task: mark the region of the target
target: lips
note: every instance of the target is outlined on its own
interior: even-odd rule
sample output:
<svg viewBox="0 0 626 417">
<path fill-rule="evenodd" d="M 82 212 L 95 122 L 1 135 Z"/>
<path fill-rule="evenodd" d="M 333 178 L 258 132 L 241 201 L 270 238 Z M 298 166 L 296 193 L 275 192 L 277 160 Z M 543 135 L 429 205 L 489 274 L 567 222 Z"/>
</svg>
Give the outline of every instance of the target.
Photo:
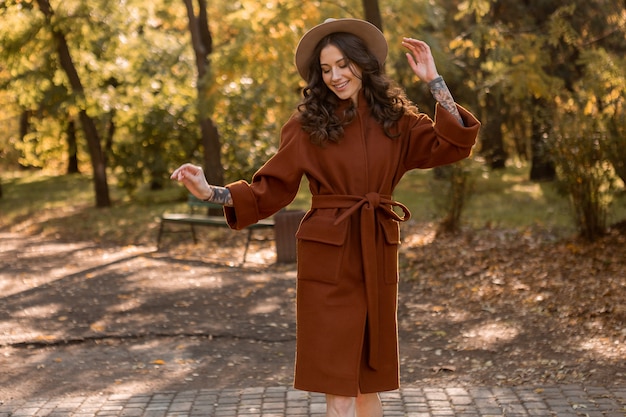
<svg viewBox="0 0 626 417">
<path fill-rule="evenodd" d="M 345 81 L 345 82 L 339 84 L 335 84 L 334 87 L 335 89 L 340 90 L 344 89 L 347 85 L 348 85 L 349 81 Z"/>
</svg>

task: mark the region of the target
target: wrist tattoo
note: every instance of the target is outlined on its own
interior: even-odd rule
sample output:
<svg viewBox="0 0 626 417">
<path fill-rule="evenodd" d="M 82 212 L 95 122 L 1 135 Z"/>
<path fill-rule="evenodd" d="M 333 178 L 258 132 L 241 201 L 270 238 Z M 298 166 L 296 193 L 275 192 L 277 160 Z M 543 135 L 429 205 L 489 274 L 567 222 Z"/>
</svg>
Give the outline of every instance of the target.
<svg viewBox="0 0 626 417">
<path fill-rule="evenodd" d="M 462 125 L 464 125 L 463 121 L 450 91 L 445 82 L 441 76 L 440 76 L 428 83 L 431 93 L 437 102 L 445 109 L 452 114 L 457 121 Z"/>
<path fill-rule="evenodd" d="M 232 196 L 230 192 L 227 188 L 223 187 L 213 186 L 209 186 L 211 191 L 211 195 L 204 201 L 208 201 L 226 206 L 233 206 Z"/>
</svg>

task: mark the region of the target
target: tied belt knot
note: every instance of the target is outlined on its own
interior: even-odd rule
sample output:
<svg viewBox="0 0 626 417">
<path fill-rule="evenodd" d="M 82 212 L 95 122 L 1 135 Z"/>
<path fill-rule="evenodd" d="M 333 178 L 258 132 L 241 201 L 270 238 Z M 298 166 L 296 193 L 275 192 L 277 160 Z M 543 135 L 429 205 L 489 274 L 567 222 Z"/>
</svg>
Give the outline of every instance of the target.
<svg viewBox="0 0 626 417">
<path fill-rule="evenodd" d="M 347 209 L 334 220 L 336 225 L 347 219 L 356 212 L 360 212 L 361 247 L 363 268 L 365 281 L 367 305 L 367 324 L 369 332 L 369 352 L 368 363 L 371 368 L 375 369 L 379 368 L 379 337 L 380 333 L 378 287 L 380 283 L 384 283 L 384 277 L 378 277 L 378 267 L 376 241 L 376 230 L 378 226 L 376 212 L 399 222 L 404 222 L 410 218 L 410 212 L 406 206 L 394 200 L 388 195 L 382 195 L 372 191 L 364 196 L 346 195 L 313 195 L 311 209 Z M 392 209 L 397 206 L 403 213 L 402 217 Z"/>
</svg>

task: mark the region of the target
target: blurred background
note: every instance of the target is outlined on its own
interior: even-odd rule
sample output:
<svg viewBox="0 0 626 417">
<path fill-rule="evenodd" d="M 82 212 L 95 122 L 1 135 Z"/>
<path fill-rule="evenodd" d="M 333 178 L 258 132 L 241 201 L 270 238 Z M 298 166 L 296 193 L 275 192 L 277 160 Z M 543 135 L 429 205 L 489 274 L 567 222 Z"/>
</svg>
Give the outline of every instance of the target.
<svg viewBox="0 0 626 417">
<path fill-rule="evenodd" d="M 432 115 L 435 103 L 426 86 L 414 79 L 400 45 L 403 35 L 423 39 L 431 45 L 438 66 L 457 102 L 471 110 L 483 123 L 480 139 L 471 159 L 445 169 L 409 176 L 398 191 L 409 199 L 409 206 L 424 218 L 437 218 L 443 230 L 458 230 L 463 216 L 474 225 L 536 223 L 564 224 L 590 241 L 625 219 L 624 184 L 626 177 L 626 2 L 603 0 L 465 0 L 259 1 L 151 0 L 4 0 L 0 2 L 0 202 L 0 223 L 10 224 L 55 200 L 81 202 L 101 209 L 135 202 L 178 204 L 186 198 L 180 187 L 171 186 L 168 174 L 179 164 L 190 161 L 204 166 L 208 180 L 216 185 L 251 176 L 278 147 L 280 128 L 294 110 L 304 86 L 295 69 L 293 55 L 297 41 L 307 29 L 330 17 L 366 18 L 382 29 L 391 47 L 385 68 L 423 111 Z M 519 212 L 525 205 L 532 209 L 519 220 L 500 215 L 497 207 L 507 204 L 507 212 Z M 294 204 L 306 207 L 306 196 Z M 26 200 L 29 206 L 15 211 Z M 494 202 L 489 195 L 504 197 Z"/>
</svg>

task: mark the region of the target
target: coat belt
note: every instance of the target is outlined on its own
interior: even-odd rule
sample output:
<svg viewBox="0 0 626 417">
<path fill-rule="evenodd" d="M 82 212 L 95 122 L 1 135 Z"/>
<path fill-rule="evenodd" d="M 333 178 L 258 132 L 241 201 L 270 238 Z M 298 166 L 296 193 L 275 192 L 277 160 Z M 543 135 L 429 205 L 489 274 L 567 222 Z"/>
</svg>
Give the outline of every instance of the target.
<svg viewBox="0 0 626 417">
<path fill-rule="evenodd" d="M 361 244 L 362 258 L 365 281 L 368 314 L 367 323 L 369 334 L 369 352 L 368 363 L 371 368 L 377 369 L 379 365 L 379 313 L 378 284 L 384 281 L 384 277 L 378 277 L 378 272 L 376 244 L 376 232 L 377 222 L 376 211 L 385 216 L 400 222 L 410 219 L 410 212 L 407 207 L 400 203 L 392 200 L 391 196 L 382 195 L 372 192 L 364 196 L 344 195 L 314 195 L 312 199 L 312 209 L 327 209 L 331 208 L 348 209 L 335 219 L 335 224 L 339 224 L 356 212 L 360 211 Z M 404 216 L 401 216 L 392 209 L 396 206 L 402 210 Z"/>
</svg>

